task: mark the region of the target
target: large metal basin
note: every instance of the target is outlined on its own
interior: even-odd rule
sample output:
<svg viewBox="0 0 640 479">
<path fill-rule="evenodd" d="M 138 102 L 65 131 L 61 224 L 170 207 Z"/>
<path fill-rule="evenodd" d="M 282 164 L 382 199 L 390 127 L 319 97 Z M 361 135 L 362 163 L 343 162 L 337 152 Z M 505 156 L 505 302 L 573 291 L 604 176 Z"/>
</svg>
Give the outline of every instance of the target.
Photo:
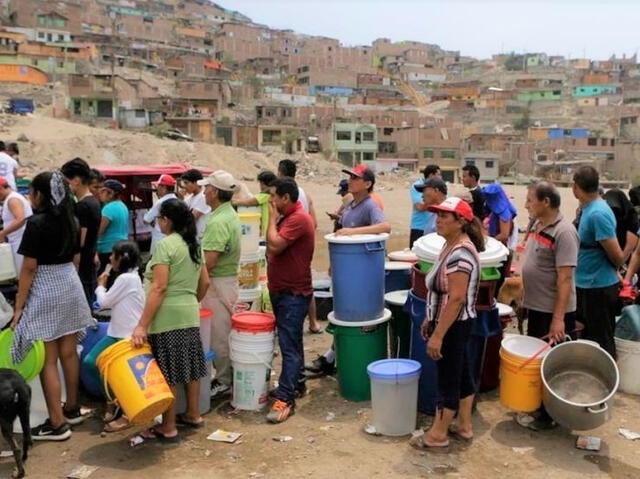
<svg viewBox="0 0 640 479">
<path fill-rule="evenodd" d="M 595 429 L 610 419 L 612 414 L 612 399 L 619 386 L 619 373 L 616 363 L 608 353 L 593 343 L 578 341 L 570 341 L 552 348 L 544 358 L 541 367 L 541 373 L 543 384 L 543 403 L 550 416 L 559 424 L 569 429 L 581 431 Z"/>
</svg>

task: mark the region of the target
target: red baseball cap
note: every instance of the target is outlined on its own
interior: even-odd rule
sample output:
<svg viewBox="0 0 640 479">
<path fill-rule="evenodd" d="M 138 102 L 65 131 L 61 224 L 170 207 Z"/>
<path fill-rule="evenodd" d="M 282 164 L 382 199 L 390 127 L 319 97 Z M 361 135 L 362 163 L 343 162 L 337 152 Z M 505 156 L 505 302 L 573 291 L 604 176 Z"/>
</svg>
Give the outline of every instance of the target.
<svg viewBox="0 0 640 479">
<path fill-rule="evenodd" d="M 156 186 L 160 185 L 167 186 L 175 186 L 176 184 L 176 180 L 170 175 L 166 174 L 162 174 L 157 181 L 153 182 L 151 182 L 152 186 Z"/>
<path fill-rule="evenodd" d="M 428 211 L 432 212 L 436 212 L 441 211 L 455 213 L 460 216 L 464 218 L 468 221 L 473 221 L 474 215 L 471 206 L 465 201 L 459 198 L 455 197 L 447 197 L 443 202 L 438 205 L 429 206 Z"/>
<path fill-rule="evenodd" d="M 9 185 L 8 181 L 5 177 L 1 176 L 0 177 L 0 186 L 7 186 Z"/>
<path fill-rule="evenodd" d="M 361 178 L 367 181 L 375 182 L 375 175 L 373 171 L 365 164 L 359 164 L 351 170 L 347 169 L 343 169 L 342 172 L 355 177 Z"/>
</svg>

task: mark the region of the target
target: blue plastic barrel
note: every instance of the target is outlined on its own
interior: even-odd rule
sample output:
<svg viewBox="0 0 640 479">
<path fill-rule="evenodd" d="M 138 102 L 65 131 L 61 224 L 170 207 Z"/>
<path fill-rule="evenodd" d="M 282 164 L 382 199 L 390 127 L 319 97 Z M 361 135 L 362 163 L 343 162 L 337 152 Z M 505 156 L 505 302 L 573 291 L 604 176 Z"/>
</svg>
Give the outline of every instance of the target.
<svg viewBox="0 0 640 479">
<path fill-rule="evenodd" d="M 324 237 L 329 243 L 329 250 L 332 280 L 333 303 L 335 319 L 348 322 L 357 322 L 370 321 L 382 317 L 384 313 L 385 271 L 385 245 L 388 234 L 369 235 L 337 236 L 331 234 Z"/>
<path fill-rule="evenodd" d="M 80 344 L 82 348 L 80 355 L 80 359 L 82 360 L 100 340 L 106 336 L 109 324 L 108 322 L 96 322 L 96 324 L 86 328 L 86 333 L 85 337 Z"/>
<path fill-rule="evenodd" d="M 390 261 L 385 263 L 385 293 L 402 290 L 408 290 L 411 286 L 411 281 L 410 277 L 412 264 L 407 262 Z"/>
<path fill-rule="evenodd" d="M 437 378 L 438 378 L 436 362 L 429 357 L 426 352 L 426 341 L 421 338 L 421 327 L 426 314 L 426 301 L 420 298 L 410 291 L 405 305 L 405 309 L 410 315 L 412 324 L 411 347 L 411 359 L 418 361 L 422 367 L 419 383 L 418 402 L 418 411 L 428 414 L 434 414 L 436 409 L 437 397 Z"/>
<path fill-rule="evenodd" d="M 86 327 L 86 335 L 81 343 L 82 349 L 80 356 L 81 361 L 79 374 L 81 382 L 87 392 L 92 396 L 99 398 L 104 397 L 102 380 L 96 368 L 87 368 L 82 361 L 98 342 L 104 338 L 107 334 L 109 323 L 105 322 L 98 322 L 93 326 Z"/>
</svg>

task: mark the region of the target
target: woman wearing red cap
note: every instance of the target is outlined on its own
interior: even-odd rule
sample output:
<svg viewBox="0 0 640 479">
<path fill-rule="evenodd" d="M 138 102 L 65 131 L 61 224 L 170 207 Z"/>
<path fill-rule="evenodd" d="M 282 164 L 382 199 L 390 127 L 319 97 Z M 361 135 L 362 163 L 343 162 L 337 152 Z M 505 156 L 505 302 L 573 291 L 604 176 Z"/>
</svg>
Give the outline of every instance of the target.
<svg viewBox="0 0 640 479">
<path fill-rule="evenodd" d="M 429 207 L 429 211 L 437 213 L 436 226 L 437 233 L 445 238 L 446 242 L 436 263 L 426 278 L 428 292 L 427 303 L 427 315 L 422 326 L 422 335 L 427 342 L 427 353 L 438 365 L 438 399 L 433 426 L 423 435 L 412 439 L 411 444 L 419 449 L 445 447 L 449 445 L 448 433 L 460 439 L 471 440 L 473 436 L 471 417 L 474 394 L 476 389 L 467 348 L 467 344 L 476 315 L 475 304 L 480 274 L 479 251 L 484 251 L 484 240 L 480 223 L 474 216 L 470 205 L 459 198 L 451 197 L 440 204 Z M 455 428 L 450 425 L 457 412 L 458 424 Z"/>
</svg>

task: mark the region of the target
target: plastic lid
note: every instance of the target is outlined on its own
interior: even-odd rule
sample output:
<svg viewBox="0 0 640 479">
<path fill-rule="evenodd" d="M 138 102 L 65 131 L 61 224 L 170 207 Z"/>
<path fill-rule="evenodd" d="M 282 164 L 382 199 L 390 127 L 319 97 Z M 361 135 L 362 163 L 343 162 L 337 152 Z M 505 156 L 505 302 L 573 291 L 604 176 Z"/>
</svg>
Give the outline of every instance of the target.
<svg viewBox="0 0 640 479">
<path fill-rule="evenodd" d="M 11 346 L 13 342 L 13 338 L 14 334 L 13 330 L 9 328 L 0 333 L 0 368 L 14 369 L 28 382 L 36 378 L 43 368 L 45 360 L 45 349 L 44 342 L 40 340 L 34 341 L 31 348 L 20 363 L 14 365 L 11 355 Z"/>
<path fill-rule="evenodd" d="M 385 241 L 389 238 L 389 234 L 385 233 L 377 234 L 365 234 L 345 236 L 337 236 L 333 233 L 332 233 L 325 236 L 325 240 L 331 243 L 344 244 L 358 244 L 374 242 Z"/>
<path fill-rule="evenodd" d="M 498 308 L 498 313 L 500 317 L 508 316 L 512 316 L 514 313 L 514 311 L 512 307 L 508 305 L 501 303 L 496 303 L 496 307 Z"/>
<path fill-rule="evenodd" d="M 200 311 L 200 320 L 212 317 L 213 313 L 214 312 L 209 309 L 201 308 Z"/>
<path fill-rule="evenodd" d="M 434 263 L 436 261 L 445 243 L 445 239 L 436 233 L 432 233 L 422 237 L 415 241 L 412 250 L 420 260 Z M 509 251 L 502 243 L 490 237 L 485 237 L 485 251 L 479 253 L 481 267 L 499 267 L 508 257 Z"/>
<path fill-rule="evenodd" d="M 391 311 L 388 309 L 384 309 L 383 316 L 377 319 L 366 321 L 355 322 L 345 321 L 340 320 L 336 319 L 333 311 L 328 314 L 327 318 L 329 322 L 337 326 L 354 327 L 368 327 L 377 325 L 388 321 L 391 317 Z"/>
<path fill-rule="evenodd" d="M 384 295 L 385 302 L 386 302 L 392 305 L 401 306 L 405 304 L 408 298 L 409 290 L 400 290 L 396 291 L 389 292 Z"/>
<path fill-rule="evenodd" d="M 528 359 L 532 356 L 548 343 L 544 341 L 534 337 L 519 335 L 506 335 L 501 343 L 501 347 L 508 352 L 508 353 L 523 359 Z M 548 350 L 540 354 L 537 359 L 542 359 L 548 352 Z"/>
<path fill-rule="evenodd" d="M 422 367 L 420 363 L 416 361 L 407 359 L 384 359 L 370 363 L 367 367 L 367 372 L 372 379 L 402 379 L 417 376 L 420 374 Z"/>
<path fill-rule="evenodd" d="M 395 251 L 388 253 L 389 259 L 393 261 L 401 261 L 414 262 L 418 260 L 418 258 L 415 253 L 408 249 L 404 250 Z"/>
<path fill-rule="evenodd" d="M 273 331 L 275 328 L 275 319 L 273 314 L 252 312 L 235 313 L 231 319 L 233 329 L 239 332 L 248 332 L 252 333 L 269 332 Z"/>
<path fill-rule="evenodd" d="M 385 262 L 385 270 L 388 271 L 392 271 L 404 270 L 409 271 L 413 267 L 412 263 L 399 261 L 389 261 Z"/>
<path fill-rule="evenodd" d="M 331 298 L 333 297 L 333 293 L 330 291 L 314 291 L 314 297 L 319 298 Z"/>
</svg>

